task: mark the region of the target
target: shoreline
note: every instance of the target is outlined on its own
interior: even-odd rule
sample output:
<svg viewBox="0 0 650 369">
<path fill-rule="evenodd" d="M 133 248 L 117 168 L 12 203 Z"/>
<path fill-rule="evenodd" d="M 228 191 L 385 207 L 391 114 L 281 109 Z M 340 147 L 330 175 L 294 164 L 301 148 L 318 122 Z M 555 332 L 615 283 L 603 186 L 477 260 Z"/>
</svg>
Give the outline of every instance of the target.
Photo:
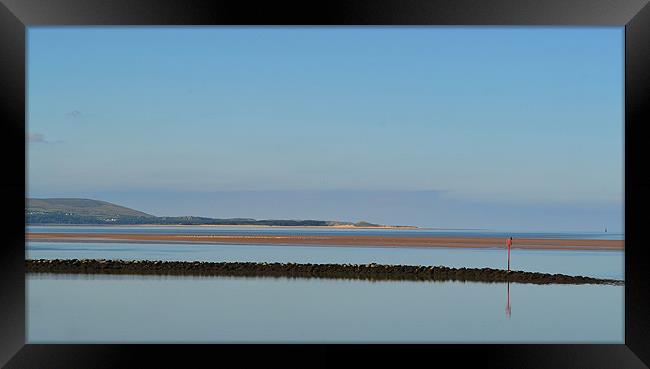
<svg viewBox="0 0 650 369">
<path fill-rule="evenodd" d="M 452 281 L 494 283 L 555 284 L 569 284 L 573 285 L 590 284 L 623 286 L 625 281 L 580 276 L 504 270 L 487 268 L 452 268 L 440 266 L 385 265 L 373 263 L 367 264 L 312 264 L 233 262 L 201 262 L 104 260 L 104 259 L 40 259 L 25 261 L 26 273 L 84 274 L 170 275 L 268 277 L 345 279 L 370 280 L 376 281 L 387 280 Z"/>
<path fill-rule="evenodd" d="M 222 235 L 170 234 L 109 233 L 26 233 L 26 241 L 37 242 L 97 242 L 118 243 L 123 242 L 156 243 L 213 244 L 268 245 L 335 246 L 346 247 L 366 246 L 385 247 L 449 248 L 505 248 L 504 239 L 500 237 L 405 237 L 367 235 L 330 235 L 326 236 L 310 235 L 244 235 L 240 234 Z M 559 239 L 529 238 L 513 239 L 513 249 L 554 250 L 624 251 L 624 240 Z"/>
<path fill-rule="evenodd" d="M 410 229 L 419 230 L 436 229 L 434 228 L 423 228 L 415 226 L 392 226 L 388 225 L 374 226 L 335 225 L 329 226 L 290 226 L 268 225 L 260 225 L 246 224 L 238 225 L 216 224 L 198 224 L 194 225 L 172 224 L 56 224 L 49 223 L 45 224 L 26 224 L 26 226 L 39 227 L 221 227 L 264 228 L 294 228 L 301 229 L 305 228 L 312 229 L 385 229 Z"/>
</svg>

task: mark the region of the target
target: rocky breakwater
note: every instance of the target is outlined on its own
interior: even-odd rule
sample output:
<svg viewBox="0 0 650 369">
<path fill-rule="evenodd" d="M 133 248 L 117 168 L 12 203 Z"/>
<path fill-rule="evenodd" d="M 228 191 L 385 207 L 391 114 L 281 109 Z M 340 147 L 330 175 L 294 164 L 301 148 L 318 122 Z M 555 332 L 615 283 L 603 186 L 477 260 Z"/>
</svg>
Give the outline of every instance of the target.
<svg viewBox="0 0 650 369">
<path fill-rule="evenodd" d="M 557 274 L 552 274 L 483 268 L 452 268 L 441 266 L 425 266 L 366 264 L 307 264 L 285 263 L 217 262 L 145 261 L 104 260 L 90 259 L 40 259 L 36 260 L 26 260 L 26 269 L 28 273 L 93 274 L 172 275 L 270 277 L 354 279 L 369 280 L 403 280 L 480 282 L 497 283 L 501 282 L 543 284 L 599 284 L 622 285 L 623 281 Z"/>
</svg>

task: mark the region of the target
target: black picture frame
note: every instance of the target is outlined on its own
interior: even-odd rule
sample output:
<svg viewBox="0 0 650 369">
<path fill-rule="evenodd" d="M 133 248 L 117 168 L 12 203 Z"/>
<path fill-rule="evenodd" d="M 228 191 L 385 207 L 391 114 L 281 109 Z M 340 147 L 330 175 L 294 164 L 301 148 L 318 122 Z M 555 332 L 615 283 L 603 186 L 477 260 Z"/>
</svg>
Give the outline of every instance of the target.
<svg viewBox="0 0 650 369">
<path fill-rule="evenodd" d="M 7 216 L 3 224 L 5 241 L 0 250 L 0 364 L 10 368 L 100 368 L 196 366 L 197 359 L 215 367 L 232 359 L 246 366 L 262 363 L 300 366 L 385 363 L 394 358 L 402 366 L 414 359 L 423 359 L 425 364 L 511 368 L 647 368 L 650 364 L 650 278 L 647 259 L 643 258 L 644 211 L 650 203 L 650 176 L 644 165 L 649 149 L 642 129 L 650 120 L 648 105 L 650 101 L 650 7 L 647 0 L 484 0 L 355 0 L 278 1 L 66 0 L 0 0 L 0 114 L 4 139 L 1 148 L 5 175 L 0 185 L 4 195 L 2 211 Z M 299 361 L 295 347 L 288 345 L 245 346 L 239 345 L 38 345 L 25 343 L 25 240 L 24 203 L 21 197 L 25 195 L 25 120 L 25 55 L 26 27 L 38 25 L 563 25 L 590 25 L 625 26 L 625 344 L 616 345 L 605 344 L 493 345 L 400 345 L 398 354 L 394 346 L 346 345 L 299 345 L 309 356 Z M 340 355 L 351 355 L 344 361 Z"/>
</svg>

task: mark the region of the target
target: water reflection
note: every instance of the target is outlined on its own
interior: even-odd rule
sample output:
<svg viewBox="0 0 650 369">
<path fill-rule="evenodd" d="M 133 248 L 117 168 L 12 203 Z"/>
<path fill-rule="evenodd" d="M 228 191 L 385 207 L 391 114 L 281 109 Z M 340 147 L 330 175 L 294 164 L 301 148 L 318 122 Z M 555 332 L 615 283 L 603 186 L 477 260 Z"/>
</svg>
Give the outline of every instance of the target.
<svg viewBox="0 0 650 369">
<path fill-rule="evenodd" d="M 508 317 L 509 319 L 511 315 L 511 308 L 510 297 L 509 286 L 509 282 L 507 282 L 507 292 L 506 307 L 505 309 L 507 318 Z"/>
<path fill-rule="evenodd" d="M 100 275 L 63 275 L 27 274 L 27 334 L 29 343 L 181 343 L 252 342 L 334 342 L 523 343 L 580 342 L 623 343 L 623 287 L 592 285 L 542 285 L 516 284 L 518 315 L 510 316 L 509 284 L 505 282 L 507 314 L 503 315 L 503 286 L 498 283 L 334 280 L 329 279 Z M 546 304 L 560 300 L 563 304 Z"/>
</svg>

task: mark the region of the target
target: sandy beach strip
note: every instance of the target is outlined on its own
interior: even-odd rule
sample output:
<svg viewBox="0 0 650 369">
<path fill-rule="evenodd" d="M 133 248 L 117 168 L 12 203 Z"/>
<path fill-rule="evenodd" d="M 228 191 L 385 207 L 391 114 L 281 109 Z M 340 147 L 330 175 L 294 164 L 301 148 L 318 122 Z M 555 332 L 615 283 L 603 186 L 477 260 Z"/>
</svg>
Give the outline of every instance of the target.
<svg viewBox="0 0 650 369">
<path fill-rule="evenodd" d="M 258 235 L 236 234 L 221 235 L 189 234 L 153 234 L 131 233 L 27 233 L 25 238 L 29 241 L 62 241 L 143 242 L 157 242 L 225 244 L 284 245 L 380 246 L 397 247 L 469 248 L 505 248 L 505 238 L 483 237 L 434 237 L 363 235 Z M 535 238 L 514 238 L 512 249 L 567 250 L 624 250 L 624 240 L 557 239 Z"/>
</svg>

